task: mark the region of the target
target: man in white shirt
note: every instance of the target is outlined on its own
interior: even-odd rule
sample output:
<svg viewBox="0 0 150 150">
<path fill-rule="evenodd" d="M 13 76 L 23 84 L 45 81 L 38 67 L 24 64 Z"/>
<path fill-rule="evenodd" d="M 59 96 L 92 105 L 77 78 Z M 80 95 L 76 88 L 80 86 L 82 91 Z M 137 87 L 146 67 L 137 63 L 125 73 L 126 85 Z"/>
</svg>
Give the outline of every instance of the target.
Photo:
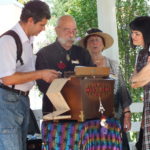
<svg viewBox="0 0 150 150">
<path fill-rule="evenodd" d="M 41 79 L 49 83 L 54 79 L 58 77 L 58 71 L 48 69 L 35 71 L 35 59 L 33 54 L 32 45 L 32 36 L 38 35 L 42 31 L 43 31 L 48 20 L 51 17 L 49 8 L 47 4 L 43 2 L 38 0 L 39 1 L 31 1 L 25 4 L 20 17 L 20 21 L 15 26 L 12 30 L 18 34 L 21 41 L 22 47 L 22 53 L 21 57 L 23 61 L 23 66 L 18 60 L 16 63 L 17 57 L 17 47 L 15 41 L 13 37 L 9 35 L 3 35 L 0 39 L 0 99 L 0 150 L 26 150 L 26 138 L 28 126 L 29 118 L 29 102 L 28 93 L 34 84 L 34 80 Z"/>
</svg>

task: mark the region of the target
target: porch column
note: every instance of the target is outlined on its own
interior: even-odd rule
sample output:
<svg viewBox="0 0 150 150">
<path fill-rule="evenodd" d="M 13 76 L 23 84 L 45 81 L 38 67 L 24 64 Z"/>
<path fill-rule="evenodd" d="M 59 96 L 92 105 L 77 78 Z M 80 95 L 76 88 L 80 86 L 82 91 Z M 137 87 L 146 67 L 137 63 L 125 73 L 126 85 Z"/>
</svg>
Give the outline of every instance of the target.
<svg viewBox="0 0 150 150">
<path fill-rule="evenodd" d="M 116 8 L 115 4 L 116 0 L 97 0 L 97 9 L 98 19 L 98 23 L 99 29 L 100 29 L 104 32 L 108 33 L 109 34 L 113 37 L 114 41 L 114 43 L 112 47 L 111 47 L 107 50 L 103 52 L 105 56 L 106 56 L 114 60 L 119 61 L 119 57 L 118 42 L 117 28 L 116 19 Z"/>
</svg>

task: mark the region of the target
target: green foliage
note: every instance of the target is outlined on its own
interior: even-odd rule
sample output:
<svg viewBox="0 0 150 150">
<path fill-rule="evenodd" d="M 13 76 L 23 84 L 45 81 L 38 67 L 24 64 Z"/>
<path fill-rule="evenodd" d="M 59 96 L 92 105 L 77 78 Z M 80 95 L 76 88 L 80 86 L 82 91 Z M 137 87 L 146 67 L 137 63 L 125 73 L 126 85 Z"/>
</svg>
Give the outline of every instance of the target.
<svg viewBox="0 0 150 150">
<path fill-rule="evenodd" d="M 63 15 L 64 15 L 68 14 L 73 16 L 75 19 L 77 23 L 78 29 L 78 36 L 84 36 L 86 31 L 90 28 L 93 27 L 98 27 L 96 3 L 96 0 L 70 0 L 72 1 L 66 0 L 52 0 L 54 5 L 54 7 L 52 9 L 52 15 L 57 18 Z"/>
<path fill-rule="evenodd" d="M 30 0 L 16 0 L 22 4 L 24 4 Z"/>
</svg>

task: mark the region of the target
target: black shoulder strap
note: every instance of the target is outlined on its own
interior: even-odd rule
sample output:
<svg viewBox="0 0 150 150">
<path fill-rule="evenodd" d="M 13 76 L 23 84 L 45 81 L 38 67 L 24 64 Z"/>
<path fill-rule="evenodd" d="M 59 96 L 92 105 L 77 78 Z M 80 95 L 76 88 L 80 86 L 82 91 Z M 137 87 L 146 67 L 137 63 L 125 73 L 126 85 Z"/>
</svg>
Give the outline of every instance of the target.
<svg viewBox="0 0 150 150">
<path fill-rule="evenodd" d="M 19 36 L 16 32 L 12 30 L 8 30 L 7 32 L 3 33 L 0 37 L 4 35 L 9 35 L 13 37 L 15 41 L 17 48 L 17 57 L 16 62 L 19 61 L 20 61 L 21 65 L 23 65 L 24 64 L 22 58 L 21 59 L 22 51 L 22 44 Z"/>
</svg>

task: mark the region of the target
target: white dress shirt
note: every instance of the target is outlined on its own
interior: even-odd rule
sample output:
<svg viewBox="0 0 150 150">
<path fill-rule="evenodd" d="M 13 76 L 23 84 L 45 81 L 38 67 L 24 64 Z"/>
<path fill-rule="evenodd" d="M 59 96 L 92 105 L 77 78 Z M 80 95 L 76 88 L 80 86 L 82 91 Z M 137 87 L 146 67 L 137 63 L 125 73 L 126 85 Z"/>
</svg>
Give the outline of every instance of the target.
<svg viewBox="0 0 150 150">
<path fill-rule="evenodd" d="M 29 39 L 26 34 L 22 28 L 18 22 L 12 29 L 13 30 L 18 34 L 21 40 L 22 44 L 22 53 L 21 57 L 23 61 L 24 64 L 22 66 L 18 60 L 16 64 L 17 50 L 17 49 L 15 41 L 13 37 L 8 35 L 5 35 L 0 38 L 0 78 L 1 78 L 12 75 L 16 72 L 27 72 L 34 71 L 35 69 L 35 56 L 34 56 L 32 47 L 33 37 L 32 37 Z M 34 81 L 30 82 L 29 82 L 22 84 L 15 85 L 15 89 L 21 90 L 24 91 L 29 91 L 32 87 L 34 85 Z M 2 82 L 2 80 L 0 80 L 1 84 Z"/>
</svg>

